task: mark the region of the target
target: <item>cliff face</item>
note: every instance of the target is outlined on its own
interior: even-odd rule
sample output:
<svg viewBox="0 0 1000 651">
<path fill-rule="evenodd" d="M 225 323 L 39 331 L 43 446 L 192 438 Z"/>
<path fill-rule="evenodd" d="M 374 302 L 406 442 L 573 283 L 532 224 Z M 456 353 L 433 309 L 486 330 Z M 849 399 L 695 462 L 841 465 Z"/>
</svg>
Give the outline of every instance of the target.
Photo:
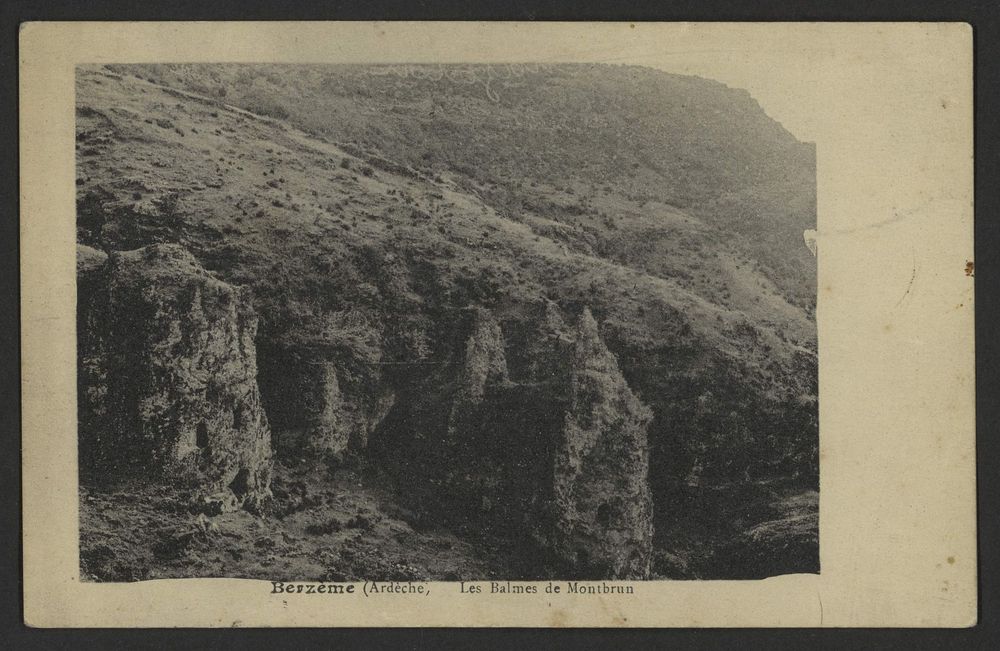
<svg viewBox="0 0 1000 651">
<path fill-rule="evenodd" d="M 257 319 L 247 294 L 204 271 L 190 254 L 177 245 L 154 245 L 133 251 L 112 253 L 105 265 L 81 283 L 81 310 L 91 327 L 80 341 L 83 376 L 100 379 L 80 399 L 92 416 L 81 423 L 84 470 L 102 478 L 153 477 L 190 482 L 205 496 L 222 493 L 221 508 L 244 506 L 258 509 L 268 497 L 272 462 L 270 429 L 261 405 L 257 379 L 255 343 Z"/>
<path fill-rule="evenodd" d="M 631 391 L 621 373 L 615 358 L 598 335 L 597 325 L 588 309 L 581 315 L 576 332 L 569 400 L 554 459 L 554 499 L 557 517 L 554 545 L 559 555 L 578 564 L 594 567 L 598 576 L 608 575 L 625 578 L 644 578 L 649 574 L 653 528 L 651 501 L 648 481 L 649 449 L 646 430 L 653 414 Z"/>
<path fill-rule="evenodd" d="M 276 432 L 275 446 L 280 456 L 291 459 L 303 456 L 329 455 L 340 458 L 350 451 L 359 451 L 365 449 L 369 435 L 382 420 L 394 403 L 395 395 L 388 384 L 380 380 L 377 367 L 370 369 L 375 376 L 363 381 L 353 377 L 341 360 L 332 359 L 321 344 L 291 346 L 270 346 L 262 353 L 260 382 L 265 388 L 264 405 Z"/>
<path fill-rule="evenodd" d="M 104 350 L 105 335 L 103 331 L 104 281 L 103 269 L 108 259 L 108 254 L 85 245 L 78 244 L 76 265 L 77 273 L 77 318 L 78 418 L 80 463 L 84 472 L 96 465 L 96 461 L 107 452 L 101 452 L 103 436 L 101 430 L 106 417 L 107 377 Z"/>
<path fill-rule="evenodd" d="M 523 553 L 542 557 L 547 572 L 572 567 L 575 576 L 645 579 L 650 573 L 652 519 L 649 486 L 647 428 L 651 413 L 628 388 L 613 355 L 601 340 L 593 316 L 585 309 L 576 327 L 567 327 L 555 305 L 547 302 L 527 309 L 528 316 L 501 321 L 489 310 L 477 310 L 471 317 L 464 343 L 458 341 L 454 374 L 438 373 L 396 408 L 380 451 L 401 469 L 402 489 L 458 526 L 528 543 Z M 508 367 L 505 351 L 509 347 L 517 359 L 513 369 Z M 451 404 L 449 411 L 441 412 L 441 404 Z"/>
<path fill-rule="evenodd" d="M 478 310 L 475 315 L 471 334 L 466 342 L 462 367 L 459 377 L 448 425 L 448 437 L 453 440 L 458 432 L 475 426 L 476 422 L 470 422 L 470 416 L 474 415 L 482 404 L 488 388 L 494 391 L 509 382 L 508 372 L 501 329 L 499 324 L 488 310 Z"/>
</svg>

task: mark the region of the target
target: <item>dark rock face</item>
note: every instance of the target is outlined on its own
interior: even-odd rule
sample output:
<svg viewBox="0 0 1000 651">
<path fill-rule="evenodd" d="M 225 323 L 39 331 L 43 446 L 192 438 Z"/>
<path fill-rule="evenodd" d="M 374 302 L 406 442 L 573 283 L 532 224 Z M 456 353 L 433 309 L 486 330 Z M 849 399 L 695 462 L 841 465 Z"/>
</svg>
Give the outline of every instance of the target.
<svg viewBox="0 0 1000 651">
<path fill-rule="evenodd" d="M 419 504 L 438 504 L 439 515 L 467 531 L 510 539 L 531 559 L 526 576 L 537 576 L 540 557 L 553 573 L 568 567 L 574 576 L 600 578 L 644 578 L 649 575 L 652 537 L 646 430 L 651 414 L 627 386 L 613 355 L 600 339 L 594 318 L 585 310 L 575 328 L 566 326 L 555 304 L 546 302 L 532 308 L 527 319 L 501 323 L 490 311 L 479 309 L 472 314 L 466 338 L 448 372 L 442 372 L 396 407 L 386 428 L 395 439 L 377 442 L 401 470 L 395 473 L 417 483 L 402 486 Z"/>
<path fill-rule="evenodd" d="M 644 578 L 649 574 L 652 536 L 652 510 L 648 479 L 649 460 L 647 430 L 652 414 L 629 389 L 615 359 L 598 335 L 597 325 L 589 311 L 585 309 L 577 325 L 569 399 L 559 442 L 554 457 L 554 494 L 557 517 L 552 543 L 557 554 L 568 561 L 597 568 L 602 575 L 624 578 Z"/>
<path fill-rule="evenodd" d="M 89 327 L 80 330 L 81 403 L 89 417 L 80 422 L 83 471 L 99 477 L 151 477 L 189 482 L 227 509 L 240 505 L 258 509 L 270 495 L 271 435 L 258 390 L 255 343 L 257 318 L 247 294 L 207 273 L 186 250 L 176 245 L 152 245 L 133 251 L 113 253 L 100 271 L 81 276 L 79 312 Z"/>
<path fill-rule="evenodd" d="M 275 430 L 281 432 L 281 438 L 274 443 L 279 454 L 289 459 L 328 454 L 341 456 L 350 450 L 363 450 L 367 445 L 368 436 L 387 414 L 396 397 L 390 387 L 378 382 L 362 383 L 343 378 L 347 374 L 343 365 L 325 355 L 321 347 L 300 346 L 292 347 L 271 346 L 261 360 L 260 382 L 264 391 L 264 404 Z"/>
<path fill-rule="evenodd" d="M 384 387 L 374 386 L 370 395 L 356 387 L 340 381 L 341 371 L 335 361 L 321 360 L 309 365 L 306 377 L 305 395 L 307 399 L 303 401 L 303 412 L 307 420 L 305 435 L 305 449 L 311 452 L 330 453 L 341 455 L 350 449 L 361 450 L 366 447 L 369 434 L 384 417 L 394 400 L 392 392 Z"/>
<path fill-rule="evenodd" d="M 475 313 L 472 332 L 466 343 L 464 359 L 457 386 L 448 425 L 448 438 L 454 438 L 457 431 L 475 425 L 468 420 L 474 415 L 484 399 L 488 388 L 495 388 L 509 382 L 504 346 L 500 325 L 488 310 L 480 310 Z"/>
<path fill-rule="evenodd" d="M 84 472 L 95 466 L 96 460 L 101 456 L 98 450 L 102 440 L 101 430 L 106 414 L 107 377 L 103 354 L 105 337 L 101 330 L 104 304 L 103 296 L 104 276 L 102 271 L 108 259 L 107 253 L 78 243 L 77 248 L 77 325 L 78 341 L 77 356 L 78 378 L 78 410 L 80 461 Z"/>
</svg>

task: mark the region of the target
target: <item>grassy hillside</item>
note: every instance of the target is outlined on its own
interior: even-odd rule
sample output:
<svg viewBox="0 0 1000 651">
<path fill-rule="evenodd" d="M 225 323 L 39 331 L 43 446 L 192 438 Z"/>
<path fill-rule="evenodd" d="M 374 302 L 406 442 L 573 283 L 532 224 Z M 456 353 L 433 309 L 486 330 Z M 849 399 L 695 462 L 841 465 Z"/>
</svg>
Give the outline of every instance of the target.
<svg viewBox="0 0 1000 651">
<path fill-rule="evenodd" d="M 636 68 L 597 66 L 543 66 L 485 87 L 467 67 L 438 78 L 434 70 L 340 67 L 220 66 L 115 66 L 80 70 L 77 88 L 78 240 L 105 251 L 132 249 L 154 242 L 179 242 L 225 282 L 251 287 L 260 322 L 258 347 L 262 369 L 308 364 L 312 355 L 336 361 L 346 392 L 406 394 L 454 357 L 458 317 L 473 307 L 494 312 L 510 342 L 525 334 L 529 307 L 548 299 L 569 315 L 590 308 L 631 389 L 652 409 L 650 479 L 662 576 L 709 576 L 722 565 L 743 576 L 755 572 L 730 551 L 749 530 L 801 512 L 802 501 L 789 500 L 817 484 L 816 362 L 813 261 L 801 241 L 801 231 L 815 224 L 814 153 L 770 120 L 747 94 L 712 82 Z M 282 388 L 261 376 L 261 390 L 280 447 L 296 426 L 294 407 L 281 414 Z"/>
<path fill-rule="evenodd" d="M 564 65 L 519 66 L 297 66 L 291 75 L 281 66 L 141 66 L 128 69 L 148 79 L 221 99 L 236 106 L 286 120 L 304 130 L 433 173 L 455 173 L 477 184 L 470 187 L 505 214 L 515 219 L 537 217 L 583 225 L 616 224 L 630 208 L 659 218 L 679 208 L 718 230 L 713 239 L 733 241 L 750 254 L 797 305 L 808 307 L 815 296 L 813 263 L 802 244 L 802 231 L 815 226 L 815 149 L 799 141 L 768 117 L 746 91 L 731 89 L 716 82 L 634 66 Z"/>
</svg>

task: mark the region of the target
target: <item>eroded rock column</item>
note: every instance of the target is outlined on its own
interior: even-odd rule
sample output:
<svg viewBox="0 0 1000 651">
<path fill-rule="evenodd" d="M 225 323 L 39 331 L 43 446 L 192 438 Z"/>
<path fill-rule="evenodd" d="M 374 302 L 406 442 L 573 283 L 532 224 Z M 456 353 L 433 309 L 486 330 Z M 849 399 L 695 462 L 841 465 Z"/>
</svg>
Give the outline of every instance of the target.
<svg viewBox="0 0 1000 651">
<path fill-rule="evenodd" d="M 552 544 L 558 556 L 578 566 L 591 568 L 599 575 L 620 578 L 645 578 L 649 573 L 652 537 L 652 508 L 648 480 L 649 459 L 647 432 L 652 413 L 629 389 L 614 356 L 599 337 L 596 323 L 588 310 L 584 310 L 576 327 L 569 400 L 554 458 L 553 485 L 556 516 Z"/>
<path fill-rule="evenodd" d="M 575 324 L 567 326 L 555 304 L 545 302 L 529 322 L 517 324 L 514 342 L 522 359 L 510 369 L 504 355 L 505 341 L 496 317 L 484 310 L 477 313 L 468 338 L 449 420 L 448 439 L 456 448 L 462 470 L 451 484 L 455 495 L 480 492 L 485 513 L 503 531 L 519 528 L 560 566 L 578 578 L 647 578 L 650 568 L 652 541 L 652 508 L 648 479 L 649 457 L 647 431 L 652 413 L 629 388 L 615 358 L 599 336 L 598 327 L 589 310 L 584 310 Z"/>
<path fill-rule="evenodd" d="M 476 312 L 473 318 L 472 329 L 465 346 L 465 353 L 448 423 L 448 435 L 450 439 L 463 435 L 460 430 L 475 426 L 474 415 L 478 407 L 482 404 L 487 388 L 501 386 L 509 382 L 507 365 L 504 350 L 504 343 L 500 326 L 494 316 L 488 310 L 482 309 Z"/>
<path fill-rule="evenodd" d="M 86 377 L 102 377 L 101 395 L 92 399 L 96 405 L 94 418 L 80 426 L 93 430 L 81 438 L 81 445 L 94 447 L 80 455 L 96 478 L 126 476 L 185 481 L 207 495 L 224 494 L 223 508 L 242 506 L 258 509 L 268 497 L 272 465 L 270 428 L 261 405 L 258 386 L 255 342 L 257 319 L 248 294 L 206 272 L 186 250 L 177 245 L 154 245 L 133 251 L 112 253 L 100 272 L 99 282 L 90 281 L 91 296 L 81 297 L 87 316 L 82 322 L 95 331 L 81 334 L 82 357 L 92 364 Z"/>
</svg>

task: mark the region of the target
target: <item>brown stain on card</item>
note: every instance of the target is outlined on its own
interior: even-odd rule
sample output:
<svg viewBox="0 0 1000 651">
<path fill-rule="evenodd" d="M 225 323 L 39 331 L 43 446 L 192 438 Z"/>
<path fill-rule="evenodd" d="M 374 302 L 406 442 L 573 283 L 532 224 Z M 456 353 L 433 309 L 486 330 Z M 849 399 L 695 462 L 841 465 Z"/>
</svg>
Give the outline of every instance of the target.
<svg viewBox="0 0 1000 651">
<path fill-rule="evenodd" d="M 965 267 L 965 275 L 970 277 L 974 277 L 975 266 L 973 261 L 968 261 L 967 259 Z"/>
<path fill-rule="evenodd" d="M 609 616 L 614 626 L 623 626 L 627 621 L 627 617 L 624 616 L 620 608 L 616 604 L 607 602 L 604 597 L 598 597 L 598 602 L 605 614 Z M 612 606 L 616 612 L 612 611 Z"/>
</svg>

